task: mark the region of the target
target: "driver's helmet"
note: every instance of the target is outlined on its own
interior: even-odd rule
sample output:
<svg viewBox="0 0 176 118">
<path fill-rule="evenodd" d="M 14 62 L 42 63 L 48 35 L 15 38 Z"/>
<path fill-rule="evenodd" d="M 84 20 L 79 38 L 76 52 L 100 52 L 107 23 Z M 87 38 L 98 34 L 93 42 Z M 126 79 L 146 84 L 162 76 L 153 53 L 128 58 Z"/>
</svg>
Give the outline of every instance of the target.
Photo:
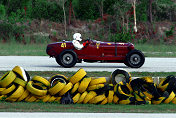
<svg viewBox="0 0 176 118">
<path fill-rule="evenodd" d="M 78 41 L 82 41 L 81 36 L 81 34 L 80 33 L 76 33 L 73 35 L 73 39 Z"/>
</svg>

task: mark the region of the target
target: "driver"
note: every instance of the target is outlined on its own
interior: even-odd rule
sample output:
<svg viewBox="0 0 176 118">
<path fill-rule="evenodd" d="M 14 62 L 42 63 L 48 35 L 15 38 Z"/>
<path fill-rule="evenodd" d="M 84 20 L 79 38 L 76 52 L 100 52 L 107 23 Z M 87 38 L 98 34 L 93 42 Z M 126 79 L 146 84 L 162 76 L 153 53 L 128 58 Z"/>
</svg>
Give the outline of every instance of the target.
<svg viewBox="0 0 176 118">
<path fill-rule="evenodd" d="M 79 42 L 82 41 L 81 36 L 81 34 L 79 33 L 75 33 L 73 36 L 73 41 L 72 42 L 74 46 L 77 50 L 80 50 L 89 42 L 87 41 L 82 44 Z"/>
</svg>

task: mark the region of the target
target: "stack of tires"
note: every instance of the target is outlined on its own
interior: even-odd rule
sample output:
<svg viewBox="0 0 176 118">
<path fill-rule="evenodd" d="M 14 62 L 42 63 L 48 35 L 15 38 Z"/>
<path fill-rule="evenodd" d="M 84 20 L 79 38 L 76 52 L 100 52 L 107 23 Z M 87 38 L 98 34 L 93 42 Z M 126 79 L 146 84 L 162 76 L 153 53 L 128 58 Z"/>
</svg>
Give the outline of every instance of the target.
<svg viewBox="0 0 176 118">
<path fill-rule="evenodd" d="M 113 72 L 110 77 L 111 81 L 108 83 L 105 77 L 97 77 L 99 78 L 92 77 L 88 77 L 84 69 L 80 69 L 74 74 L 70 77 L 67 78 L 66 76 L 59 74 L 54 75 L 48 79 L 40 76 L 35 76 L 31 78 L 27 72 L 23 68 L 19 66 L 15 66 L 12 70 L 4 74 L 0 79 L 0 100 L 4 101 L 2 100 L 13 102 L 18 102 L 22 101 L 27 102 L 55 102 L 63 104 L 70 104 L 74 103 L 83 104 L 106 104 L 110 103 L 119 104 L 149 104 L 172 103 L 176 104 L 176 99 L 175 95 L 176 89 L 175 85 L 176 83 L 176 79 L 173 75 L 162 79 L 159 85 L 156 85 L 151 77 L 143 77 L 132 80 L 130 73 L 124 70 L 118 69 Z M 115 80 L 119 76 L 123 76 L 123 79 Z"/>
</svg>

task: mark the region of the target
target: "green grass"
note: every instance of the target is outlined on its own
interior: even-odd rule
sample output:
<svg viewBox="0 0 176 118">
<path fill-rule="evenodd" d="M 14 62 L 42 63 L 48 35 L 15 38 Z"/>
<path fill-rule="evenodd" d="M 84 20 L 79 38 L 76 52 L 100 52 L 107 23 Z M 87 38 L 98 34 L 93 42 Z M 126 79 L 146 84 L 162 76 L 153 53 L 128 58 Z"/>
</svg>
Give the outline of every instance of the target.
<svg viewBox="0 0 176 118">
<path fill-rule="evenodd" d="M 19 56 L 47 56 L 46 51 L 46 47 L 48 43 L 46 42 L 35 44 L 26 44 L 26 45 L 14 42 L 10 42 L 12 43 L 0 43 L 0 56 L 16 55 Z M 175 53 L 176 47 L 175 45 L 166 45 L 162 44 L 158 45 L 150 44 L 135 44 L 135 48 L 142 51 L 145 55 L 147 57 L 176 57 L 176 51 Z"/>
<path fill-rule="evenodd" d="M 145 55 L 145 56 L 150 57 L 176 57 L 176 47 L 175 45 L 171 45 L 157 44 L 158 45 L 150 44 L 135 44 L 135 48 L 142 51 Z"/>
<path fill-rule="evenodd" d="M 69 72 L 53 71 L 26 71 L 29 73 L 30 77 L 32 77 L 36 75 L 44 77 L 51 77 L 56 74 L 61 74 L 67 76 L 65 77 L 70 77 L 76 72 Z M 131 76 L 134 77 L 141 77 L 145 76 L 156 77 L 166 77 L 170 75 L 172 75 L 176 76 L 176 72 L 130 72 Z M 104 71 L 102 72 L 87 72 L 87 76 L 92 77 L 110 77 L 111 73 L 111 72 Z M 1 77 L 8 71 L 0 71 L 0 77 Z"/>
<path fill-rule="evenodd" d="M 128 105 L 110 104 L 102 105 L 84 104 L 73 104 L 65 105 L 57 103 L 47 103 L 35 102 L 31 103 L 23 102 L 15 102 L 11 103 L 9 102 L 1 101 L 0 104 L 0 112 L 72 112 L 91 113 L 175 113 L 176 111 L 176 105 L 174 104 L 169 104 L 151 105 Z"/>
</svg>

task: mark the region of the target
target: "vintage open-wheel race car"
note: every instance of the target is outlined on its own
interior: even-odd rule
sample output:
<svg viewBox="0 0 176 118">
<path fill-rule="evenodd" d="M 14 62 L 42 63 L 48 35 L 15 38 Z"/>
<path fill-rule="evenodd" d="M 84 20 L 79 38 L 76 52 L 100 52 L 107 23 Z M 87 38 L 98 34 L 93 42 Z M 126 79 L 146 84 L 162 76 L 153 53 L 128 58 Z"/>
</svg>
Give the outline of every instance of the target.
<svg viewBox="0 0 176 118">
<path fill-rule="evenodd" d="M 82 61 L 87 62 L 99 62 L 104 63 L 102 62 L 109 63 L 123 63 L 127 66 L 133 68 L 139 68 L 144 64 L 145 60 L 144 54 L 140 51 L 134 48 L 134 45 L 131 43 L 111 42 L 105 42 L 88 39 L 87 42 L 89 42 L 85 47 L 80 50 L 77 50 L 74 46 L 72 42 L 73 41 L 66 41 L 64 40 L 61 42 L 52 43 L 47 45 L 46 52 L 50 57 L 54 57 L 55 58 L 57 63 L 63 67 L 69 68 L 75 66 L 76 63 L 81 63 Z"/>
</svg>

